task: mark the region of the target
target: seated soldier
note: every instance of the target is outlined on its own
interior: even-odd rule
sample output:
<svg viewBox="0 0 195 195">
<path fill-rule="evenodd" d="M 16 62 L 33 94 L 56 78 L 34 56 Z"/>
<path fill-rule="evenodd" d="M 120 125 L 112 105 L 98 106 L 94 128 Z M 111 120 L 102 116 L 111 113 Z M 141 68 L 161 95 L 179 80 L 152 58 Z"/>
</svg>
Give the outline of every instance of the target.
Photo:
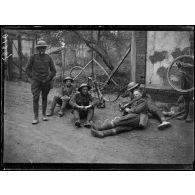
<svg viewBox="0 0 195 195">
<path fill-rule="evenodd" d="M 77 93 L 71 98 L 70 103 L 70 104 L 73 108 L 73 113 L 75 122 L 75 126 L 80 127 L 81 127 L 81 123 L 80 119 L 82 118 L 86 118 L 86 123 L 83 125 L 87 128 L 90 128 L 94 113 L 94 109 L 95 103 L 93 98 L 90 93 L 89 95 L 90 86 L 86 84 L 82 83 L 78 89 L 78 93 Z"/>
<path fill-rule="evenodd" d="M 140 85 L 140 84 L 133 82 L 132 82 L 128 84 L 128 88 L 127 91 L 129 91 L 129 95 L 131 100 L 132 94 L 134 90 L 139 89 L 143 91 L 143 93 L 142 98 L 143 98 L 147 101 L 148 109 L 149 114 L 153 114 L 151 115 L 154 116 L 158 118 L 161 122 L 161 123 L 158 127 L 159 129 L 163 129 L 170 126 L 171 124 L 170 122 L 166 121 L 166 119 L 159 108 L 158 108 L 153 100 L 152 100 L 150 95 L 148 94 L 146 94 L 146 92 Z M 125 107 L 126 107 L 129 105 L 127 104 L 123 105 L 119 105 L 121 110 L 124 110 L 124 115 L 125 113 Z"/>
<path fill-rule="evenodd" d="M 60 111 L 58 113 L 61 118 L 64 114 L 64 111 L 67 106 L 70 106 L 69 102 L 74 90 L 74 88 L 72 84 L 74 82 L 72 78 L 71 77 L 67 77 L 63 80 L 63 84 L 65 84 L 60 88 L 58 92 L 54 97 L 52 102 L 51 107 L 48 113 L 47 112 L 47 116 L 51 116 L 53 115 L 56 104 L 58 104 L 62 107 L 60 107 Z"/>
<path fill-rule="evenodd" d="M 131 105 L 130 104 L 128 105 L 132 108 L 126 108 L 126 110 L 127 114 L 125 116 L 117 117 L 111 121 L 104 124 L 100 126 L 97 126 L 93 124 L 92 125 L 91 133 L 94 137 L 103 138 L 103 137 L 115 135 L 124 132 L 129 131 L 133 129 L 143 129 L 147 127 L 148 118 L 147 111 L 147 106 L 146 99 L 145 101 L 142 97 L 142 94 L 140 90 L 135 90 L 133 96 L 134 94 L 134 100 Z"/>
</svg>

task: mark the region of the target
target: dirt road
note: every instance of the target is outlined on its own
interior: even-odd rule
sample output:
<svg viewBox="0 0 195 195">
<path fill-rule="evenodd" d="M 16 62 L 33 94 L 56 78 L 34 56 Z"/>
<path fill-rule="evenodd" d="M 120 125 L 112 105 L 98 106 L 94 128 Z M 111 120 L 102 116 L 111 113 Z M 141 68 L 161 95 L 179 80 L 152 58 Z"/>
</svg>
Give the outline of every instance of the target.
<svg viewBox="0 0 195 195">
<path fill-rule="evenodd" d="M 191 164 L 194 158 L 193 156 L 194 134 L 194 124 L 188 124 L 182 121 L 172 120 L 172 127 L 163 131 L 157 130 L 158 121 L 154 120 L 150 120 L 149 126 L 146 130 L 129 132 L 114 136 L 101 139 L 91 137 L 90 130 L 85 128 L 77 129 L 72 125 L 72 115 L 70 111 L 66 112 L 64 117 L 60 118 L 56 115 L 52 117 L 46 122 L 40 121 L 39 125 L 32 125 L 32 96 L 30 90 L 30 84 L 22 82 L 7 82 L 5 88 L 5 94 L 4 135 L 4 162 L 17 163 L 76 163 L 154 163 Z M 108 118 L 119 115 L 117 105 L 108 105 L 106 109 L 96 110 L 95 119 L 97 123 Z M 52 100 L 53 91 L 50 92 L 49 99 Z"/>
</svg>

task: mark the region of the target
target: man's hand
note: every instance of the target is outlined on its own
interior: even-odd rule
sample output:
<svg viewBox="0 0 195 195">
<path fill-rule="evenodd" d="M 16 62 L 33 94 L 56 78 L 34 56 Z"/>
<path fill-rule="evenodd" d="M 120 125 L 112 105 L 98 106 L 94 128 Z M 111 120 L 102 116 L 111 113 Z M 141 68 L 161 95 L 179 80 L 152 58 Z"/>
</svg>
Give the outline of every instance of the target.
<svg viewBox="0 0 195 195">
<path fill-rule="evenodd" d="M 85 106 L 78 106 L 76 107 L 80 110 L 84 110 Z"/>
<path fill-rule="evenodd" d="M 66 96 L 62 96 L 61 99 L 66 101 L 70 100 L 70 97 Z"/>
<path fill-rule="evenodd" d="M 56 96 L 60 98 L 63 96 L 59 93 L 57 93 Z"/>
<path fill-rule="evenodd" d="M 129 108 L 125 108 L 125 111 L 128 113 L 132 112 L 131 111 L 131 109 Z"/>
<path fill-rule="evenodd" d="M 47 76 L 46 79 L 42 80 L 43 83 L 46 83 L 50 81 L 51 80 L 50 76 Z"/>
<path fill-rule="evenodd" d="M 87 105 L 89 106 L 85 106 L 85 110 L 87 110 L 91 108 L 93 106 L 91 105 Z"/>
</svg>

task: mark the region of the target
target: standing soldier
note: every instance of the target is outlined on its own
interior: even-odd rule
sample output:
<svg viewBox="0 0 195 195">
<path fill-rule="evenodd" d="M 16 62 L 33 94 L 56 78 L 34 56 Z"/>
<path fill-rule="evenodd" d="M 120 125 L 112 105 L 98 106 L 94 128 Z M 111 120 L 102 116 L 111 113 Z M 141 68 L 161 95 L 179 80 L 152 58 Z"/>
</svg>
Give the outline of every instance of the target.
<svg viewBox="0 0 195 195">
<path fill-rule="evenodd" d="M 28 62 L 26 69 L 27 76 L 31 79 L 31 91 L 33 95 L 33 103 L 34 119 L 31 124 L 37 124 L 39 121 L 38 117 L 39 109 L 39 100 L 40 94 L 41 92 L 42 100 L 42 119 L 43 121 L 47 121 L 46 113 L 47 105 L 47 97 L 50 90 L 52 86 L 52 80 L 56 74 L 56 70 L 52 59 L 49 55 L 45 54 L 46 49 L 48 45 L 47 45 L 45 41 L 38 41 L 37 45 L 36 46 L 37 52 L 38 53 L 31 56 Z"/>
<path fill-rule="evenodd" d="M 193 66 L 185 66 L 185 63 L 190 63 L 188 64 L 192 65 L 194 64 L 194 60 L 186 58 L 184 58 L 181 63 L 177 63 L 178 68 L 182 70 L 181 84 L 181 88 L 184 90 L 192 88 L 192 87 L 194 83 L 194 70 Z M 188 123 L 189 123 L 193 122 L 194 114 L 194 91 L 189 91 L 191 92 L 186 92 L 178 101 L 179 104 L 181 99 L 185 100 L 184 101 L 184 110 L 185 110 L 184 114 L 178 117 L 179 120 L 184 120 Z M 183 65 L 181 64 L 184 63 Z"/>
<path fill-rule="evenodd" d="M 74 82 L 72 78 L 71 77 L 67 77 L 63 80 L 63 84 L 64 84 L 60 89 L 58 93 L 54 96 L 52 104 L 50 109 L 47 115 L 47 116 L 51 116 L 53 115 L 56 104 L 56 103 L 60 105 L 61 107 L 59 112 L 58 113 L 61 118 L 64 114 L 64 111 L 67 106 L 70 106 L 69 102 L 73 93 L 74 88 L 72 84 Z"/>
</svg>

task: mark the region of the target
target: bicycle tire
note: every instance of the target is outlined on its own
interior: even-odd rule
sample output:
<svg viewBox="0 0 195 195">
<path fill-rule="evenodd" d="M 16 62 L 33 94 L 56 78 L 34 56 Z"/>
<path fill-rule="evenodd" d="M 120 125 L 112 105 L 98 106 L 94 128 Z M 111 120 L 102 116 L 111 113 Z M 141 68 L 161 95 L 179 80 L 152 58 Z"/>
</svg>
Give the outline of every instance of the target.
<svg viewBox="0 0 195 195">
<path fill-rule="evenodd" d="M 194 86 L 189 89 L 180 89 L 175 86 L 172 82 L 170 76 L 171 69 L 172 67 L 175 63 L 176 62 L 181 59 L 184 58 L 188 58 L 193 60 L 194 62 L 194 57 L 189 55 L 183 55 L 181 56 L 180 56 L 175 59 L 174 60 L 168 68 L 167 71 L 167 79 L 171 87 L 177 91 L 184 93 L 193 91 L 194 90 Z"/>
<path fill-rule="evenodd" d="M 69 74 L 72 79 L 73 77 L 73 80 L 76 80 L 79 75 L 83 72 L 85 73 L 84 69 L 82 67 L 78 66 L 74 66 L 70 71 L 70 74 Z"/>
<path fill-rule="evenodd" d="M 117 101 L 119 98 L 123 93 L 119 90 L 118 89 L 114 92 L 107 92 L 107 88 L 104 87 L 104 83 L 102 83 L 101 93 L 102 93 L 104 100 L 108 102 L 112 102 L 112 103 Z"/>
</svg>

